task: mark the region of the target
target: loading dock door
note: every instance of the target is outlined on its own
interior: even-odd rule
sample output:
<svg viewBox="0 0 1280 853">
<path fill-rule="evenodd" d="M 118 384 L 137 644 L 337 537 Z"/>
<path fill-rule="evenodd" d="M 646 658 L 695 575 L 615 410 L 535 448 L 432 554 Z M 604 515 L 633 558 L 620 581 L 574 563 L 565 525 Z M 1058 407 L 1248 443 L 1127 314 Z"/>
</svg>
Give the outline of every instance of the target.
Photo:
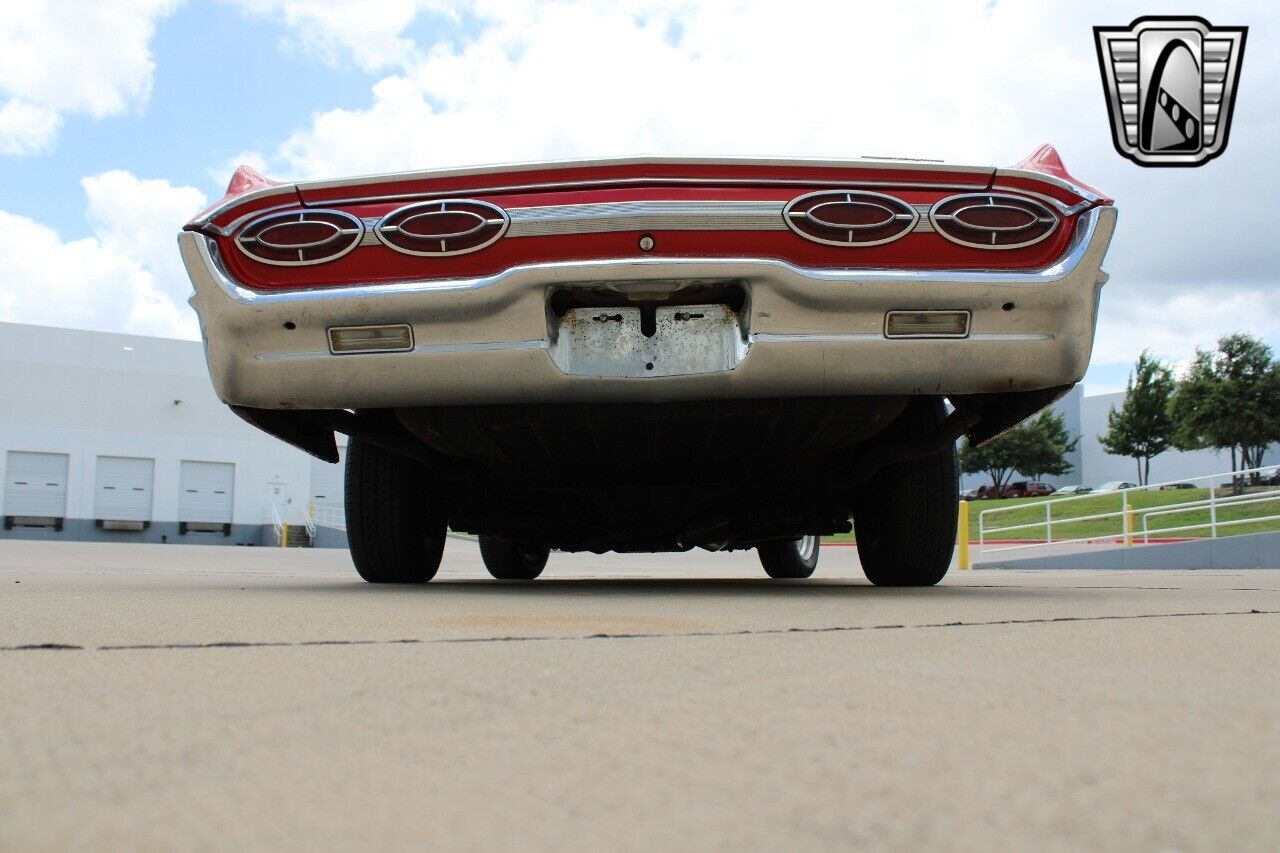
<svg viewBox="0 0 1280 853">
<path fill-rule="evenodd" d="M 16 451 L 7 451 L 3 513 L 6 518 L 22 517 L 29 518 L 64 519 L 66 511 L 69 458 L 66 454 Z"/>
<path fill-rule="evenodd" d="M 94 518 L 100 521 L 127 521 L 150 522 L 152 515 L 154 460 L 145 458 L 98 456 L 97 463 Z"/>
<path fill-rule="evenodd" d="M 232 521 L 234 475 L 234 464 L 183 460 L 180 466 L 179 506 L 179 523 L 206 525 L 230 525 Z"/>
</svg>

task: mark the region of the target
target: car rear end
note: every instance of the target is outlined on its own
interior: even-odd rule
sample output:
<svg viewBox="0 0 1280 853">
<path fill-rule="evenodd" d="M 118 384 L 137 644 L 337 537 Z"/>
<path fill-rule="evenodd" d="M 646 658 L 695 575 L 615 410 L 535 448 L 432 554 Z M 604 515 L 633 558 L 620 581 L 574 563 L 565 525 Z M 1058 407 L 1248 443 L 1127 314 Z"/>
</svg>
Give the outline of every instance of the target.
<svg viewBox="0 0 1280 853">
<path fill-rule="evenodd" d="M 1079 380 L 1087 367 L 1115 209 L 1106 197 L 1071 177 L 1048 146 L 1010 170 L 911 161 L 648 158 L 531 164 L 277 185 L 241 168 L 224 198 L 188 224 L 178 242 L 192 281 L 214 388 L 242 418 L 322 458 L 336 460 L 335 429 L 362 443 L 360 475 L 347 462 L 349 484 L 395 482 L 404 506 L 419 500 L 381 451 L 417 462 L 438 483 L 436 524 L 516 543 L 492 561 L 501 576 L 524 576 L 545 548 L 608 550 L 767 547 L 847 530 L 854 514 L 867 576 L 892 580 L 900 556 L 923 567 L 916 581 L 935 583 L 950 557 L 956 499 L 954 444 L 962 434 L 978 445 L 1049 404 Z M 765 563 L 778 578 L 812 570 L 812 547 Z M 927 528 L 902 527 L 894 506 L 930 505 Z M 399 521 L 365 520 L 362 542 L 385 541 Z M 411 569 L 376 570 L 366 561 L 366 577 L 412 577 Z M 391 505 L 362 493 L 359 507 Z"/>
<path fill-rule="evenodd" d="M 272 186 L 242 169 L 227 197 L 188 225 L 180 246 L 193 281 L 215 387 L 226 402 L 269 410 L 546 401 L 657 400 L 850 394 L 1004 394 L 1069 385 L 1083 376 L 1091 347 L 1101 262 L 1115 219 L 1107 198 L 1048 172 L 910 163 L 644 159 L 434 172 Z"/>
</svg>

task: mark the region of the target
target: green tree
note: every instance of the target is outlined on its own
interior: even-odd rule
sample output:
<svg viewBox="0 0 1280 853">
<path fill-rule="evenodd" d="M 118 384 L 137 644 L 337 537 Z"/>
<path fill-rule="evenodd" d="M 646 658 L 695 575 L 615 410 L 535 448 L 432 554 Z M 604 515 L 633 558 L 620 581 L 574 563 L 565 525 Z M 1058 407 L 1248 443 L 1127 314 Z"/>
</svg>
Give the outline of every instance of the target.
<svg viewBox="0 0 1280 853">
<path fill-rule="evenodd" d="M 1075 449 L 1079 439 L 1070 439 L 1062 414 L 1047 408 L 1038 415 L 979 447 L 971 447 L 966 438 L 960 446 L 960 465 L 963 473 L 986 473 L 997 493 L 1005 486 L 1015 471 L 1033 480 L 1045 475 L 1062 475 L 1070 472 L 1073 466 L 1066 460 L 1066 454 Z"/>
<path fill-rule="evenodd" d="M 1139 485 L 1149 483 L 1150 459 L 1171 447 L 1174 425 L 1169 406 L 1175 387 L 1175 379 L 1170 369 L 1144 351 L 1139 357 L 1127 383 L 1125 398 L 1119 410 L 1113 408 L 1108 415 L 1108 431 L 1097 438 L 1109 454 L 1132 457 L 1136 460 Z"/>
<path fill-rule="evenodd" d="M 1017 468 L 1017 463 L 1021 456 L 1022 435 L 1017 432 L 1018 428 L 1014 428 L 978 447 L 971 446 L 967 437 L 962 440 L 959 453 L 961 471 L 965 473 L 985 473 L 989 478 L 997 496 Z"/>
<path fill-rule="evenodd" d="M 1181 450 L 1212 448 L 1230 450 L 1232 471 L 1261 467 L 1266 446 L 1280 440 L 1280 364 L 1274 360 L 1269 347 L 1251 335 L 1238 333 L 1220 339 L 1215 352 L 1199 350 L 1182 380 L 1178 382 L 1168 408 L 1174 422 L 1173 444 Z"/>
<path fill-rule="evenodd" d="M 1037 480 L 1046 475 L 1060 476 L 1068 473 L 1074 468 L 1065 456 L 1078 446 L 1079 437 L 1071 438 L 1062 414 L 1052 409 L 1045 409 L 1036 417 L 1017 428 L 1026 432 L 1022 447 L 1022 455 L 1016 467 L 1018 471 L 1032 480 Z"/>
</svg>

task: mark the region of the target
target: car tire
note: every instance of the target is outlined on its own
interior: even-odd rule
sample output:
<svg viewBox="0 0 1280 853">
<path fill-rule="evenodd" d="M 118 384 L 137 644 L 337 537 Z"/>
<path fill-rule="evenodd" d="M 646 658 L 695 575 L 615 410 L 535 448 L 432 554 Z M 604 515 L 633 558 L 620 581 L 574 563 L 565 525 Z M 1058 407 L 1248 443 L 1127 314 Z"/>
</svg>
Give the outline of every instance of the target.
<svg viewBox="0 0 1280 853">
<path fill-rule="evenodd" d="M 854 522 L 858 553 L 865 576 L 876 586 L 930 586 L 938 583 L 948 571 L 955 545 L 957 517 L 958 463 L 956 451 L 953 447 L 924 457 L 891 464 L 878 471 L 865 486 L 864 499 L 855 511 Z M 939 420 L 945 415 L 940 400 L 934 412 L 922 410 Z"/>
<path fill-rule="evenodd" d="M 432 495 L 433 482 L 426 472 L 410 459 L 354 437 L 348 445 L 345 474 L 345 510 L 350 554 L 360 577 L 371 583 L 415 584 L 427 582 L 435 576 L 441 561 L 447 530 L 447 517 L 440 507 L 439 494 Z"/>
<path fill-rule="evenodd" d="M 815 569 L 819 558 L 820 541 L 817 536 L 810 535 L 797 539 L 766 543 L 757 546 L 757 554 L 767 575 L 774 579 L 801 579 L 810 577 Z"/>
<path fill-rule="evenodd" d="M 479 538 L 480 552 L 486 568 L 492 577 L 501 580 L 532 580 L 538 577 L 545 567 L 549 557 L 550 549 L 545 545 L 515 542 L 482 534 Z"/>
</svg>

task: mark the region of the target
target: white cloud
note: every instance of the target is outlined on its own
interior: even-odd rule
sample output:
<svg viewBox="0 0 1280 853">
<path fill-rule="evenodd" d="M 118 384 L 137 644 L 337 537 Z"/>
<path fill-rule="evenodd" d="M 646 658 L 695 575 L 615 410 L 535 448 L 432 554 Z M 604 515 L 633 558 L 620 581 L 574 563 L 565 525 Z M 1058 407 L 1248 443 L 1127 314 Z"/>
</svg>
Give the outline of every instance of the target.
<svg viewBox="0 0 1280 853">
<path fill-rule="evenodd" d="M 61 116 L 75 113 L 100 118 L 142 106 L 149 96 L 154 64 L 148 47 L 157 21 L 175 8 L 178 0 L 82 0 L 25 0 L 0 3 L 0 153 L 27 154 L 45 151 L 53 144 Z"/>
<path fill-rule="evenodd" d="M 411 62 L 418 49 L 413 39 L 403 33 L 421 12 L 429 12 L 457 20 L 448 3 L 438 0 L 379 0 L 375 8 L 346 0 L 235 0 L 244 12 L 277 19 L 288 28 L 290 34 L 281 41 L 285 51 L 314 55 L 328 64 L 338 66 L 350 61 L 365 71 L 377 71 Z"/>
<path fill-rule="evenodd" d="M 1093 25 L 1126 23 L 1149 9 L 1124 3 L 992 4 L 978 0 L 951 3 L 839 4 L 631 2 L 515 2 L 481 0 L 467 10 L 477 29 L 443 34 L 408 57 L 388 49 L 400 67 L 373 85 L 366 107 L 323 111 L 285 140 L 271 159 L 271 172 L 298 179 L 479 163 L 639 153 L 942 157 L 952 162 L 1011 164 L 1046 140 L 1057 145 L 1074 174 L 1116 196 L 1122 215 L 1106 267 L 1113 275 L 1102 312 L 1094 363 L 1130 363 L 1145 346 L 1176 360 L 1236 329 L 1274 336 L 1278 304 L 1268 287 L 1280 262 L 1280 241 L 1257 238 L 1280 217 L 1280 195 L 1259 190 L 1280 185 L 1280 167 L 1272 154 L 1280 142 L 1280 66 L 1251 46 L 1244 69 L 1229 155 L 1199 169 L 1142 169 L 1113 151 L 1092 38 Z M 1280 22 L 1274 6 L 1254 1 L 1216 10 L 1214 23 L 1251 25 L 1256 35 Z M 355 28 L 344 49 L 359 54 L 369 34 Z M 405 32 L 401 7 L 382 33 Z"/>
<path fill-rule="evenodd" d="M 164 180 L 142 180 L 121 169 L 83 178 L 82 183 L 87 199 L 86 217 L 104 249 L 132 259 L 154 275 L 157 290 L 181 305 L 192 290 L 175 245 L 176 235 L 184 223 L 209 203 L 204 194 L 193 187 L 172 185 Z"/>
<path fill-rule="evenodd" d="M 990 157 L 993 139 L 1006 139 L 1017 115 L 1007 99 L 1009 66 L 998 50 L 1012 27 L 973 2 L 930 6 L 929 13 L 850 4 L 819 9 L 769 3 L 674 6 L 667 4 L 482 4 L 475 10 L 485 26 L 462 46 L 442 39 L 401 71 L 376 83 L 368 108 L 325 111 L 281 146 L 282 161 L 293 176 L 313 176 L 466 163 L 622 153 L 771 153 L 821 155 L 900 154 L 921 156 Z M 938 82 L 955 74 L 955 43 L 966 44 L 964 97 Z M 904 51 L 897 33 L 911 20 L 912 51 Z M 1029 152 L 1040 140 L 1028 137 L 1014 156 Z M 1032 57 L 1027 71 L 1035 72 L 1044 62 Z"/>
<path fill-rule="evenodd" d="M 0 106 L 0 154 L 15 154 L 20 155 L 37 153 L 49 148 L 62 122 L 57 112 L 16 100 L 9 100 Z"/>
<path fill-rule="evenodd" d="M 174 186 L 162 180 L 143 180 L 120 170 L 83 178 L 92 236 L 66 242 L 52 229 L 29 218 L 0 211 L 0 320 L 194 339 L 200 337 L 194 312 L 185 303 L 190 288 L 173 241 L 182 224 L 207 203 L 203 194 L 191 187 Z"/>
<path fill-rule="evenodd" d="M 1197 348 L 1213 350 L 1219 337 L 1243 330 L 1266 339 L 1280 339 L 1280 290 L 1272 287 L 1249 287 L 1218 281 L 1197 290 L 1172 291 L 1160 296 L 1161 285 L 1156 283 L 1135 287 L 1115 287 L 1114 281 L 1105 287 L 1093 357 L 1094 364 L 1123 364 L 1130 368 L 1140 350 L 1147 349 L 1154 355 L 1178 367 L 1185 367 Z"/>
</svg>

